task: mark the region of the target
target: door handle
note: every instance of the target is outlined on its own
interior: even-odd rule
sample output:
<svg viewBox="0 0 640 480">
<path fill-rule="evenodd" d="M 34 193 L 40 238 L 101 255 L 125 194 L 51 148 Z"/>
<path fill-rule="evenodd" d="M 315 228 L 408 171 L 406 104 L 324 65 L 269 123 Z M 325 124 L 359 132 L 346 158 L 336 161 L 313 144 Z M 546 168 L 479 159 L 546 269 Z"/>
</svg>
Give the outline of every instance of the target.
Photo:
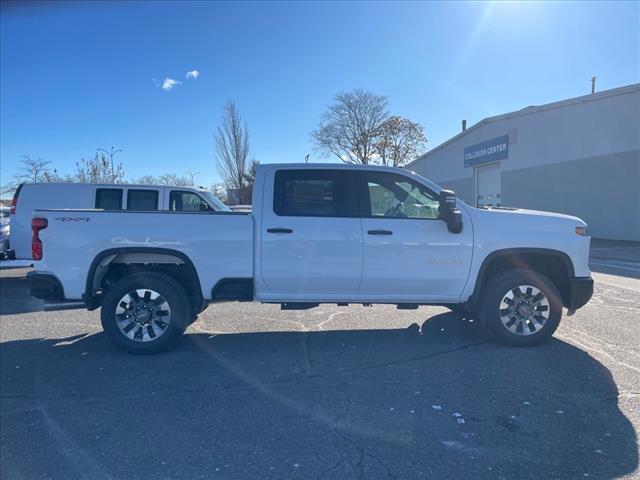
<svg viewBox="0 0 640 480">
<path fill-rule="evenodd" d="M 371 235 L 392 235 L 393 233 L 392 231 L 388 230 L 381 229 L 379 230 L 368 230 L 368 234 Z"/>
<path fill-rule="evenodd" d="M 283 233 L 288 234 L 293 233 L 293 230 L 288 228 L 268 228 L 267 231 L 269 233 Z"/>
</svg>

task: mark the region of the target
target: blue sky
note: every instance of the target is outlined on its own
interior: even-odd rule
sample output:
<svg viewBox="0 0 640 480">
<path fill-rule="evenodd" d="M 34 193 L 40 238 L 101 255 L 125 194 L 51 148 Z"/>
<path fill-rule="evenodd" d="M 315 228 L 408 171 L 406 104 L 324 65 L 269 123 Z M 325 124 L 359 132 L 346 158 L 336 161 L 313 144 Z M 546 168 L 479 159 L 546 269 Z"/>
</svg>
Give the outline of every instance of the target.
<svg viewBox="0 0 640 480">
<path fill-rule="evenodd" d="M 307 153 L 320 162 L 308 138 L 325 106 L 338 91 L 363 88 L 388 96 L 392 113 L 408 117 L 424 125 L 431 149 L 458 132 L 463 118 L 471 125 L 483 118 L 521 108 L 589 93 L 591 75 L 598 75 L 598 91 L 640 81 L 640 4 L 635 2 L 573 3 L 385 3 L 215 3 L 199 2 L 3 3 L 0 30 L 0 152 L 2 183 L 18 168 L 20 154 L 51 160 L 60 173 L 72 173 L 76 160 L 92 155 L 98 147 L 119 146 L 127 177 L 173 172 L 200 171 L 196 183 L 206 185 L 220 180 L 215 167 L 213 136 L 223 104 L 233 98 L 250 128 L 252 154 L 263 163 L 302 161 Z M 183 82 L 168 91 L 160 88 L 166 77 Z M 201 74 L 195 79 L 185 79 L 186 72 L 196 70 Z"/>
</svg>

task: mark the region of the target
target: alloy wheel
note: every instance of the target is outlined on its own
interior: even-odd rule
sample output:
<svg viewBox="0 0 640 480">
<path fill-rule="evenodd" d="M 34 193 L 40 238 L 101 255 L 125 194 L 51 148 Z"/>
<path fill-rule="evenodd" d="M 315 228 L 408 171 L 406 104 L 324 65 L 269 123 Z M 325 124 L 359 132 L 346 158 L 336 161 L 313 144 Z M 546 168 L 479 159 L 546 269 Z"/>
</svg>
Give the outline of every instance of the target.
<svg viewBox="0 0 640 480">
<path fill-rule="evenodd" d="M 137 289 L 129 292 L 122 297 L 118 303 L 115 314 L 117 326 L 121 333 L 131 340 L 139 342 L 148 342 L 156 340 L 163 335 L 171 321 L 171 310 L 167 301 L 161 294 L 149 289 Z"/>
<path fill-rule="evenodd" d="M 504 326 L 513 334 L 525 336 L 534 334 L 540 331 L 545 325 L 549 318 L 550 312 L 549 302 L 547 298 L 541 290 L 531 285 L 521 285 L 513 288 L 504 295 L 499 307 L 500 318 Z"/>
</svg>

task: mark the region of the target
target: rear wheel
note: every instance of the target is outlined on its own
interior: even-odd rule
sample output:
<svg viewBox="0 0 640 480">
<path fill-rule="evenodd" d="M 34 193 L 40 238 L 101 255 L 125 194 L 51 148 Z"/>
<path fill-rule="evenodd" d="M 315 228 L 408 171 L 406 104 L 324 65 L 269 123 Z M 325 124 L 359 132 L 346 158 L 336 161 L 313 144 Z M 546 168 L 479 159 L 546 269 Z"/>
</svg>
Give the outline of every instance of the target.
<svg viewBox="0 0 640 480">
<path fill-rule="evenodd" d="M 116 345 L 131 353 L 155 353 L 169 348 L 182 334 L 192 318 L 192 314 L 188 298 L 182 286 L 169 276 L 156 272 L 145 272 L 130 275 L 121 279 L 107 291 L 102 304 L 101 319 L 104 331 Z"/>
<path fill-rule="evenodd" d="M 500 342 L 508 345 L 519 346 L 529 346 L 538 344 L 552 336 L 559 324 L 562 313 L 562 303 L 559 292 L 553 283 L 543 275 L 527 270 L 507 270 L 494 275 L 483 289 L 482 302 L 480 310 L 481 321 L 493 337 Z"/>
</svg>

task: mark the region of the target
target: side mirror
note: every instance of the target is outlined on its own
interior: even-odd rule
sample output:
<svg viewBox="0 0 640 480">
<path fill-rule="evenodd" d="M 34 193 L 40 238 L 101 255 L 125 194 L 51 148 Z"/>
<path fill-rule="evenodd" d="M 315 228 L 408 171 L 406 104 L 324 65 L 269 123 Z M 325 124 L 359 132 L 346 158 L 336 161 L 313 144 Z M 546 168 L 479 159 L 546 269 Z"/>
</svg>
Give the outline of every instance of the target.
<svg viewBox="0 0 640 480">
<path fill-rule="evenodd" d="M 448 190 L 441 190 L 439 197 L 439 218 L 446 222 L 449 232 L 454 233 L 460 233 L 462 230 L 462 214 L 457 208 L 455 192 Z"/>
</svg>

